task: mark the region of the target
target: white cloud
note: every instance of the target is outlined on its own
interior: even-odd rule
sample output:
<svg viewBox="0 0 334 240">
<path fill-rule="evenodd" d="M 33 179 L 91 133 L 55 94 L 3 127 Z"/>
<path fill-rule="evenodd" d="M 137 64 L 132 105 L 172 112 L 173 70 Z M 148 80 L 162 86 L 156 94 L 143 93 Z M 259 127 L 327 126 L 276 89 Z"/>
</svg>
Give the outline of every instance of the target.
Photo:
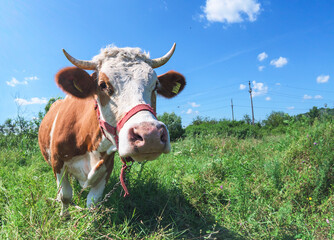
<svg viewBox="0 0 334 240">
<path fill-rule="evenodd" d="M 40 79 L 36 76 L 32 76 L 30 77 L 26 77 L 23 79 L 27 80 L 31 80 L 29 81 L 34 80 L 38 80 Z"/>
<path fill-rule="evenodd" d="M 202 7 L 204 14 L 206 18 L 209 22 L 234 23 L 242 22 L 246 20 L 253 22 L 256 20 L 257 16 L 260 12 L 260 4 L 255 0 L 206 0 L 206 5 Z M 248 19 L 245 19 L 247 15 Z"/>
<path fill-rule="evenodd" d="M 312 96 L 305 94 L 303 97 L 303 99 L 307 100 L 312 99 Z"/>
<path fill-rule="evenodd" d="M 271 99 L 271 97 L 266 97 L 265 99 L 266 101 L 270 101 Z"/>
<path fill-rule="evenodd" d="M 163 8 L 167 11 L 168 10 L 168 6 L 166 1 L 164 0 L 162 2 L 163 4 Z"/>
<path fill-rule="evenodd" d="M 293 106 L 291 106 L 286 108 L 289 110 L 292 110 L 296 108 Z"/>
<path fill-rule="evenodd" d="M 287 59 L 283 57 L 279 57 L 278 59 L 275 59 L 270 62 L 270 64 L 276 67 L 276 68 L 280 68 L 287 64 L 288 62 L 288 60 Z"/>
<path fill-rule="evenodd" d="M 242 84 L 240 84 L 240 90 L 244 90 L 246 87 L 246 85 Z"/>
<path fill-rule="evenodd" d="M 260 71 L 264 71 L 262 70 L 266 67 L 264 66 L 259 66 L 258 69 Z"/>
<path fill-rule="evenodd" d="M 194 112 L 193 111 L 191 108 L 189 108 L 186 113 L 186 114 L 190 114 Z"/>
<path fill-rule="evenodd" d="M 259 61 L 262 61 L 268 57 L 268 56 L 265 52 L 261 52 L 263 53 L 260 53 L 257 57 Z"/>
<path fill-rule="evenodd" d="M 316 80 L 318 84 L 319 83 L 327 83 L 330 77 L 329 75 L 322 75 L 318 76 Z"/>
<path fill-rule="evenodd" d="M 307 100 L 315 98 L 313 99 L 322 99 L 324 98 L 320 95 L 316 95 L 313 97 L 309 95 L 305 94 L 303 97 L 303 99 Z"/>
<path fill-rule="evenodd" d="M 268 87 L 263 84 L 265 83 L 256 83 L 256 81 L 251 82 L 253 83 L 253 89 L 252 96 L 254 97 L 262 95 L 265 95 L 268 91 Z"/>
<path fill-rule="evenodd" d="M 197 104 L 194 102 L 189 102 L 190 105 L 195 108 L 195 107 L 199 107 L 200 105 L 201 104 Z"/>
<path fill-rule="evenodd" d="M 277 83 L 274 85 L 280 86 L 281 84 L 282 83 Z"/>
<path fill-rule="evenodd" d="M 199 111 L 194 111 L 190 108 L 189 108 L 186 113 L 187 114 L 199 114 Z"/>
<path fill-rule="evenodd" d="M 11 81 L 6 81 L 7 85 L 12 86 L 10 87 L 15 87 L 17 85 L 21 85 L 19 84 L 26 85 L 29 83 L 26 81 L 18 81 L 14 76 Z"/>
<path fill-rule="evenodd" d="M 36 76 L 32 76 L 30 77 L 26 77 L 25 76 L 24 81 L 19 81 L 14 77 L 13 76 L 11 81 L 6 81 L 7 85 L 12 86 L 10 87 L 15 87 L 17 85 L 27 85 L 28 83 L 28 81 L 36 80 L 40 79 Z"/>
<path fill-rule="evenodd" d="M 31 98 L 30 101 L 25 99 L 20 98 L 16 98 L 14 101 L 19 105 L 21 106 L 25 105 L 40 104 L 45 104 L 49 101 L 45 98 L 41 98 L 35 97 L 33 98 Z"/>
</svg>

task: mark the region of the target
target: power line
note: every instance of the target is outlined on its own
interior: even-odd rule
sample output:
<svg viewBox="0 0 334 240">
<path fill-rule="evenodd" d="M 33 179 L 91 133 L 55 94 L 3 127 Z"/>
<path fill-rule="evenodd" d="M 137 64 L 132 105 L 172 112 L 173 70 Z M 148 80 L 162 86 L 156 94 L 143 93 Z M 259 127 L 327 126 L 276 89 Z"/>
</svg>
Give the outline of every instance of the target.
<svg viewBox="0 0 334 240">
<path fill-rule="evenodd" d="M 215 88 L 206 89 L 204 93 L 203 91 L 187 94 L 183 94 L 183 97 L 190 96 L 198 94 L 202 94 L 213 93 L 210 91 L 224 88 L 227 88 L 239 85 L 246 82 L 247 81 L 242 81 L 244 82 L 229 84 L 230 85 L 221 86 L 213 87 Z"/>
<path fill-rule="evenodd" d="M 287 108 L 279 107 L 268 107 L 260 106 L 256 106 L 255 109 L 259 109 L 257 108 L 264 109 L 283 109 L 287 110 Z M 302 111 L 306 110 L 309 110 L 309 108 L 306 109 L 302 108 L 304 109 L 300 108 L 295 108 L 291 110 L 304 110 Z M 250 106 L 238 105 L 233 105 L 236 107 L 242 107 L 247 108 Z"/>
<path fill-rule="evenodd" d="M 334 93 L 334 91 L 326 90 L 311 89 L 298 87 L 293 86 L 284 84 L 282 85 L 280 85 L 288 88 L 297 89 L 309 91 L 323 92 Z"/>
</svg>

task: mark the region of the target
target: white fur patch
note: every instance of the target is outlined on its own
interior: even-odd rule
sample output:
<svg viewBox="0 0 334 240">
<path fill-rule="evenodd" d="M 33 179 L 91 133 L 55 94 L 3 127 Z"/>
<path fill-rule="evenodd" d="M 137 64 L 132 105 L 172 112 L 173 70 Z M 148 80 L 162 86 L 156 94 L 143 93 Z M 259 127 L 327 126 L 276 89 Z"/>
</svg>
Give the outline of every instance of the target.
<svg viewBox="0 0 334 240">
<path fill-rule="evenodd" d="M 104 163 L 96 169 L 97 165 L 103 160 L 100 160 L 101 155 L 97 150 L 92 152 L 88 152 L 83 155 L 74 157 L 68 161 L 66 161 L 62 170 L 61 169 L 61 174 L 57 174 L 57 183 L 59 184 L 62 175 L 65 169 L 67 169 L 67 173 L 73 175 L 79 181 L 80 185 L 84 188 L 90 187 L 91 188 L 88 194 L 87 199 L 87 207 L 92 207 L 93 203 L 96 204 L 100 200 L 104 190 L 106 183 L 107 169 Z M 63 179 L 65 186 L 62 193 L 69 195 L 69 189 L 70 185 L 66 183 L 69 181 L 64 178 Z M 72 188 L 71 193 L 72 195 Z M 63 188 L 63 182 L 62 185 Z"/>
<path fill-rule="evenodd" d="M 46 151 L 48 154 L 48 161 L 50 165 L 51 163 L 51 154 L 52 154 L 51 152 L 53 139 L 54 131 L 56 125 L 57 119 L 59 112 L 57 112 L 56 116 L 52 124 L 52 125 L 50 133 L 50 145 L 49 149 L 46 150 Z"/>
<path fill-rule="evenodd" d="M 88 175 L 87 180 L 85 184 L 84 188 L 89 186 L 94 186 L 97 184 L 99 184 L 99 182 L 104 180 L 105 181 L 106 176 L 107 172 L 107 168 L 106 168 L 105 164 L 101 164 L 103 165 L 98 167 L 100 168 L 96 169 L 96 168 L 98 164 L 104 160 L 100 160 L 91 170 Z"/>
<path fill-rule="evenodd" d="M 78 156 L 74 157 L 70 160 L 65 162 L 64 166 L 66 166 L 68 170 L 68 172 L 74 176 L 79 181 L 81 186 L 83 187 L 87 187 L 92 186 L 98 184 L 99 180 L 103 178 L 98 176 L 104 176 L 107 170 L 105 166 L 104 165 L 100 167 L 99 171 L 95 172 L 95 167 L 98 163 L 100 160 L 101 154 L 97 151 L 92 151 L 94 152 L 89 152 L 83 155 Z"/>
<path fill-rule="evenodd" d="M 111 140 L 115 142 L 113 143 L 111 143 L 108 139 L 104 137 L 104 135 L 103 134 L 102 139 L 98 147 L 97 151 L 100 152 L 107 152 L 108 156 L 109 155 L 113 152 L 116 152 L 117 150 L 116 144 L 114 138 L 109 134 L 110 139 L 113 139 Z"/>
</svg>

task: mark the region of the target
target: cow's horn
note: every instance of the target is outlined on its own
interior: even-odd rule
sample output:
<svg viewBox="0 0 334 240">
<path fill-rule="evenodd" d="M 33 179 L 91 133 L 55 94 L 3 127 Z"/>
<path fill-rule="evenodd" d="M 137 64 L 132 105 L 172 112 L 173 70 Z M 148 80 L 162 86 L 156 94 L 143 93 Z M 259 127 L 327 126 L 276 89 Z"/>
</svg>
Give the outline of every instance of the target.
<svg viewBox="0 0 334 240">
<path fill-rule="evenodd" d="M 91 61 L 82 60 L 78 60 L 73 57 L 66 52 L 64 48 L 63 51 L 66 57 L 71 63 L 80 68 L 87 70 L 95 70 L 97 66 L 97 64 Z"/>
<path fill-rule="evenodd" d="M 168 53 L 167 54 L 160 58 L 153 59 L 151 60 L 151 64 L 152 68 L 157 68 L 163 65 L 168 62 L 168 61 L 171 57 L 173 54 L 175 50 L 176 44 L 174 43 L 172 47 Z"/>
</svg>

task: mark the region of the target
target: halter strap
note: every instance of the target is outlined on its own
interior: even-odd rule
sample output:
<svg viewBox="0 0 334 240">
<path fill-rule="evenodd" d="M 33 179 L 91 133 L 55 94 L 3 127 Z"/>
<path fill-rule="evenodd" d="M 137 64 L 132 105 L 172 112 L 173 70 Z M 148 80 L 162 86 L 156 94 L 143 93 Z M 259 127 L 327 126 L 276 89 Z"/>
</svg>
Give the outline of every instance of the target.
<svg viewBox="0 0 334 240">
<path fill-rule="evenodd" d="M 151 112 L 155 117 L 156 119 L 156 114 L 154 110 L 150 105 L 146 104 L 138 104 L 125 114 L 123 118 L 117 123 L 117 132 L 119 133 L 122 128 L 127 121 L 134 115 L 140 111 L 144 111 L 145 110 Z"/>
</svg>

